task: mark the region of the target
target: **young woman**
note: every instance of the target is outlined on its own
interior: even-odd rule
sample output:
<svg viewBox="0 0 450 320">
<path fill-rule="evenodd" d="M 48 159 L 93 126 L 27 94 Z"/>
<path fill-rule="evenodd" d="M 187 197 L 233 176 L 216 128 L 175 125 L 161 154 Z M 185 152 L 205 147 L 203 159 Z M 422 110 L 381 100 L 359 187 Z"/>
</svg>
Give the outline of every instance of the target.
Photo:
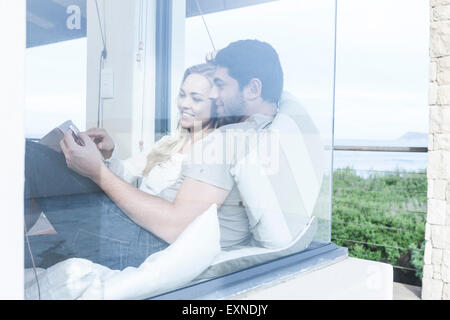
<svg viewBox="0 0 450 320">
<path fill-rule="evenodd" d="M 187 69 L 184 75 L 177 101 L 180 117 L 177 130 L 174 134 L 165 136 L 148 151 L 137 156 L 123 161 L 117 158 L 117 149 L 112 139 L 104 129 L 92 128 L 86 132 L 95 142 L 110 170 L 118 175 L 129 183 L 137 186 L 141 190 L 157 196 L 161 191 L 174 183 L 178 177 L 181 162 L 189 152 L 192 145 L 213 130 L 218 127 L 219 123 L 214 102 L 208 96 L 211 89 L 211 78 L 214 72 L 214 67 L 209 64 L 200 64 Z"/>
<path fill-rule="evenodd" d="M 68 169 L 65 156 L 37 143 L 27 141 L 26 153 L 25 213 L 43 211 L 56 230 L 57 235 L 43 235 L 32 238 L 31 248 L 37 266 L 46 268 L 62 260 L 72 257 L 85 258 L 113 269 L 122 269 L 128 266 L 138 266 L 151 254 L 167 247 L 168 243 L 136 224 L 92 181 Z M 214 102 L 208 97 L 212 86 L 211 78 L 214 73 L 214 67 L 209 64 L 200 64 L 186 70 L 180 90 L 177 103 L 180 115 L 177 131 L 173 134 L 163 138 L 149 151 L 135 157 L 122 161 L 117 158 L 117 148 L 108 133 L 103 129 L 90 129 L 86 133 L 95 143 L 109 169 L 117 175 L 140 190 L 165 199 L 170 199 L 176 191 L 176 183 L 179 177 L 182 161 L 189 152 L 192 145 L 220 125 Z M 29 256 L 27 254 L 25 267 L 31 267 Z M 28 230 L 34 221 L 26 221 Z"/>
</svg>

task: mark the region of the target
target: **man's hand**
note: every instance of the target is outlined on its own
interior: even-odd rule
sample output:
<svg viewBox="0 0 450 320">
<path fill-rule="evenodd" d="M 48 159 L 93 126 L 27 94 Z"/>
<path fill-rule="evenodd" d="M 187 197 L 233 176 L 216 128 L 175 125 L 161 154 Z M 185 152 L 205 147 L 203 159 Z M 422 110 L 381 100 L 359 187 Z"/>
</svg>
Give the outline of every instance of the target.
<svg viewBox="0 0 450 320">
<path fill-rule="evenodd" d="M 72 130 L 68 130 L 60 142 L 60 146 L 66 159 L 67 166 L 79 174 L 96 181 L 101 173 L 101 170 L 104 165 L 102 156 L 96 145 L 86 133 L 80 133 L 79 136 L 84 142 L 85 146 L 81 146 L 76 143 L 72 135 Z"/>
<path fill-rule="evenodd" d="M 115 146 L 114 142 L 110 135 L 107 133 L 105 129 L 99 128 L 91 128 L 85 132 L 94 142 L 101 153 L 103 155 L 104 159 L 108 159 L 111 157 L 114 150 Z"/>
</svg>

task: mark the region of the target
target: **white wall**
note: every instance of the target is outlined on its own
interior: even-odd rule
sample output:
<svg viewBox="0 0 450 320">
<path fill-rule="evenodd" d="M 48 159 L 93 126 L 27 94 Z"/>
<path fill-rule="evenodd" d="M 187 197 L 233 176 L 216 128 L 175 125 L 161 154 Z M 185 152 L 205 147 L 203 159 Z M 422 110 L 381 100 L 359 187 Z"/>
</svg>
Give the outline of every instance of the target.
<svg viewBox="0 0 450 320">
<path fill-rule="evenodd" d="M 23 299 L 23 268 L 24 264 L 23 225 L 24 150 L 24 58 L 26 38 L 25 24 L 26 18 L 26 7 L 25 0 L 0 0 L 0 36 L 4 50 L 0 50 L 0 135 L 2 139 L 2 156 L 0 160 L 1 167 L 7 169 L 2 171 L 0 186 L 0 203 L 2 204 L 0 212 L 0 249 L 1 255 L 0 278 L 0 299 Z"/>
<path fill-rule="evenodd" d="M 148 148 L 154 141 L 155 121 L 155 57 L 156 0 L 126 0 L 99 0 L 100 13 L 106 34 L 108 56 L 104 67 L 114 70 L 114 98 L 103 100 L 103 123 L 106 130 L 111 133 L 119 148 L 119 156 L 123 158 L 131 156 L 139 152 L 139 142 L 143 140 L 144 148 Z M 88 52 L 87 67 L 87 107 L 86 116 L 87 128 L 97 126 L 97 116 L 99 77 L 99 61 L 102 48 L 102 42 L 96 8 L 94 1 L 88 1 L 87 12 L 88 16 L 87 23 Z M 185 14 L 186 8 L 184 0 L 173 0 L 172 21 L 171 84 L 170 96 L 171 100 L 171 128 L 175 130 L 178 120 L 178 111 L 176 105 L 176 100 L 185 67 Z M 144 11 L 148 13 L 146 27 L 147 32 L 143 31 L 144 43 L 146 51 L 142 52 L 146 62 L 140 63 L 136 62 L 139 40 L 139 21 L 142 2 Z"/>
<path fill-rule="evenodd" d="M 154 64 L 155 58 L 155 1 L 144 1 L 144 9 L 148 4 L 147 38 L 145 42 L 146 48 L 146 64 L 135 61 L 139 46 L 139 21 L 141 4 L 140 0 L 104 0 L 99 2 L 101 20 L 104 25 L 108 55 L 104 67 L 114 71 L 114 98 L 103 100 L 103 126 L 113 137 L 119 148 L 119 156 L 123 159 L 139 152 L 139 142 L 143 131 L 145 147 L 154 141 L 154 104 L 155 68 Z M 87 107 L 86 116 L 87 128 L 97 126 L 97 116 L 100 56 L 102 48 L 102 42 L 96 8 L 94 1 L 88 1 L 87 12 L 88 16 L 87 23 L 88 52 L 87 67 Z"/>
</svg>

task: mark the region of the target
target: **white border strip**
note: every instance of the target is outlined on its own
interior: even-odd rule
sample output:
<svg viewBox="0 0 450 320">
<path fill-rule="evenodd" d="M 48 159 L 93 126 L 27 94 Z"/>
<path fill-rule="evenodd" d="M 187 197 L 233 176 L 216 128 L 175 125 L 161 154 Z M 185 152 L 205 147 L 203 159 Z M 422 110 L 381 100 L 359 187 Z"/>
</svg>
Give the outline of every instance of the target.
<svg viewBox="0 0 450 320">
<path fill-rule="evenodd" d="M 26 0 L 0 0 L 0 37 L 4 50 L 0 50 L 0 135 L 2 143 L 2 156 L 0 160 L 2 171 L 0 186 L 0 251 L 1 255 L 0 274 L 0 299 L 24 299 L 24 281 L 23 277 L 24 263 L 23 193 L 24 181 L 24 97 L 24 66 L 26 39 Z"/>
</svg>

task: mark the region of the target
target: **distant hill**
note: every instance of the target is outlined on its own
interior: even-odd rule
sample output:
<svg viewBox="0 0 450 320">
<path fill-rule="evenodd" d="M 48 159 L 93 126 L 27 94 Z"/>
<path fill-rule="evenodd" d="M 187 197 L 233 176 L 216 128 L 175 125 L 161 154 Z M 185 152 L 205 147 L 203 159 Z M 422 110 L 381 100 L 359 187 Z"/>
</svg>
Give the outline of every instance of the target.
<svg viewBox="0 0 450 320">
<path fill-rule="evenodd" d="M 418 132 L 407 132 L 399 138 L 397 139 L 400 140 L 410 140 L 415 139 L 413 140 L 422 139 L 428 139 L 428 133 Z"/>
</svg>

